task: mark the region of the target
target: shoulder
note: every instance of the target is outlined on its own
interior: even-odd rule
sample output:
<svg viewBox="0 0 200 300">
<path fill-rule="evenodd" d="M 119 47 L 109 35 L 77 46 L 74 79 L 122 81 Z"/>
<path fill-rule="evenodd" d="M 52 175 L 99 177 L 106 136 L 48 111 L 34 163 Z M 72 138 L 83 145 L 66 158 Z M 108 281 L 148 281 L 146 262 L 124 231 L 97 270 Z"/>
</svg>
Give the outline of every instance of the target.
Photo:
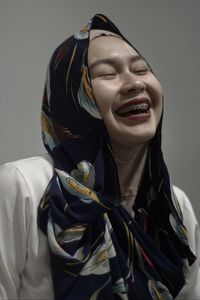
<svg viewBox="0 0 200 300">
<path fill-rule="evenodd" d="M 10 201 L 13 197 L 24 198 L 27 196 L 30 198 L 41 198 L 49 182 L 53 175 L 53 169 L 51 157 L 47 154 L 31 157 L 6 163 L 0 166 L 0 183 L 1 197 L 6 198 L 10 197 Z M 21 194 L 21 197 L 18 196 Z"/>
<path fill-rule="evenodd" d="M 173 189 L 174 195 L 176 199 L 177 200 L 182 212 L 183 222 L 186 223 L 191 222 L 195 224 L 198 223 L 196 217 L 191 203 L 188 197 L 184 191 L 178 187 L 177 186 L 173 186 Z"/>
<path fill-rule="evenodd" d="M 19 294 L 24 299 L 38 298 L 52 299 L 52 287 L 49 266 L 48 246 L 47 239 L 39 229 L 37 225 L 38 206 L 47 186 L 53 175 L 53 167 L 50 155 L 46 154 L 45 155 L 37 156 L 6 163 L 0 166 L 0 259 L 0 272 L 1 276 L 0 299 L 2 292 L 5 299 L 18 299 Z"/>
<path fill-rule="evenodd" d="M 184 191 L 180 188 L 176 186 L 173 186 L 174 196 L 175 194 L 176 199 L 177 199 L 183 214 L 183 218 L 185 215 L 185 219 L 188 214 L 194 215 L 194 213 L 192 205 L 188 197 Z M 195 218 L 196 220 L 196 217 Z"/>
<path fill-rule="evenodd" d="M 183 219 L 185 219 L 186 220 L 189 216 L 189 218 L 193 216 L 194 216 L 194 211 L 191 203 L 188 197 L 184 191 L 180 188 L 176 186 L 173 186 L 173 191 L 176 198 L 179 204 L 183 215 Z M 196 222 L 196 218 L 195 216 L 195 220 Z"/>
<path fill-rule="evenodd" d="M 177 199 L 178 200 L 180 205 L 182 206 L 180 207 L 184 207 L 185 204 L 187 206 L 188 205 L 190 206 L 191 204 L 189 199 L 186 194 L 182 189 L 178 187 L 173 185 L 173 191 Z"/>
<path fill-rule="evenodd" d="M 196 259 L 194 263 L 190 266 L 189 271 L 186 277 L 186 281 L 185 285 L 176 299 L 181 299 L 179 300 L 188 299 L 193 299 L 195 300 L 200 299 L 200 288 L 199 284 L 200 278 L 200 233 L 199 226 L 191 203 L 184 191 L 177 187 L 173 186 L 174 195 L 179 204 L 182 212 L 183 222 L 185 226 L 187 232 L 188 240 L 190 248 L 195 255 Z"/>
<path fill-rule="evenodd" d="M 17 179 L 24 178 L 25 181 L 30 181 L 34 180 L 38 181 L 41 179 L 45 180 L 45 179 L 49 180 L 52 177 L 53 173 L 52 159 L 51 158 L 48 154 L 44 154 L 39 156 L 31 157 L 14 161 L 10 162 L 8 162 L 0 166 L 0 176 L 2 180 L 6 183 Z"/>
<path fill-rule="evenodd" d="M 173 190 L 176 198 L 180 206 L 182 214 L 183 222 L 186 228 L 188 237 L 189 244 L 193 252 L 196 255 L 200 248 L 199 242 L 200 237 L 199 232 L 199 225 L 194 211 L 191 203 L 189 199 L 183 190 L 175 186 L 173 186 Z"/>
<path fill-rule="evenodd" d="M 52 166 L 52 160 L 48 153 L 38 156 L 30 157 L 18 160 L 5 163 L 4 164 L 0 166 L 0 170 L 3 175 L 5 171 L 13 171 L 15 170 L 20 172 L 23 174 L 32 174 L 32 171 L 43 172 L 47 173 L 51 172 Z"/>
</svg>

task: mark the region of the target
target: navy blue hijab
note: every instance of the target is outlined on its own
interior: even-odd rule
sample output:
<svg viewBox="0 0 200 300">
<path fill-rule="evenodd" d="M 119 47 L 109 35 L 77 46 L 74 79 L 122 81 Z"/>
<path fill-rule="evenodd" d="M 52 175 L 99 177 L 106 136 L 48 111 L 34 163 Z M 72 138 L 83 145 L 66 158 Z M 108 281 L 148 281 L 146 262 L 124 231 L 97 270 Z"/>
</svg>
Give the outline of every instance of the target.
<svg viewBox="0 0 200 300">
<path fill-rule="evenodd" d="M 65 300 L 136 299 L 140 300 L 165 299 L 174 299 L 185 283 L 185 270 L 196 259 L 189 249 L 186 230 L 182 222 L 182 214 L 177 200 L 171 188 L 168 172 L 163 157 L 161 147 L 161 119 L 155 135 L 149 143 L 145 169 L 133 208 L 135 215 L 134 219 L 122 206 L 118 176 L 112 149 L 106 128 L 97 108 L 91 85 L 87 59 L 90 31 L 94 29 L 106 30 L 118 35 L 128 42 L 111 21 L 105 15 L 97 14 L 89 21 L 88 25 L 79 32 L 66 40 L 57 48 L 53 54 L 48 68 L 41 115 L 43 140 L 46 148 L 53 160 L 54 174 L 40 203 L 38 215 L 38 225 L 47 236 L 49 245 L 51 268 L 55 300 Z"/>
</svg>

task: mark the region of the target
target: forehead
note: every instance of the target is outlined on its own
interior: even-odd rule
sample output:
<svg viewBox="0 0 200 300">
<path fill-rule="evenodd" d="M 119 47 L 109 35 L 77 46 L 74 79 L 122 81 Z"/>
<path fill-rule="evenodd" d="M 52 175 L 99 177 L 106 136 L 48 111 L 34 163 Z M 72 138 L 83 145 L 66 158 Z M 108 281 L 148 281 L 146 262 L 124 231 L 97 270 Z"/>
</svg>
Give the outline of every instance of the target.
<svg viewBox="0 0 200 300">
<path fill-rule="evenodd" d="M 124 40 L 121 37 L 117 36 L 109 36 L 111 35 L 106 36 L 102 36 L 98 35 L 91 39 L 90 42 L 88 50 L 88 59 L 90 63 L 99 59 L 108 58 L 119 58 L 132 57 L 138 55 L 137 51 L 133 48 Z"/>
<path fill-rule="evenodd" d="M 97 37 L 101 36 L 102 34 L 106 35 L 110 35 L 118 37 L 120 36 L 116 34 L 109 31 L 105 30 L 92 29 L 90 32 L 90 40 L 92 40 L 96 38 Z"/>
</svg>

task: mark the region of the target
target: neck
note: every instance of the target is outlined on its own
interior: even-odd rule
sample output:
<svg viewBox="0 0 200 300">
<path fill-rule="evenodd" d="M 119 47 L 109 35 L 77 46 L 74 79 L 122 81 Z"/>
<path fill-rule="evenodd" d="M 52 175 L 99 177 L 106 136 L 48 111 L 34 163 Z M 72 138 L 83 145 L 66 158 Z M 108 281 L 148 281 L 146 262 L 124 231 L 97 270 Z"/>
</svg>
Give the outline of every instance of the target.
<svg viewBox="0 0 200 300">
<path fill-rule="evenodd" d="M 147 153 L 147 144 L 136 145 L 133 147 L 128 147 L 112 142 L 112 146 L 115 160 L 117 168 L 120 186 L 122 199 L 122 204 L 129 210 L 131 210 L 135 199 L 144 169 Z"/>
</svg>

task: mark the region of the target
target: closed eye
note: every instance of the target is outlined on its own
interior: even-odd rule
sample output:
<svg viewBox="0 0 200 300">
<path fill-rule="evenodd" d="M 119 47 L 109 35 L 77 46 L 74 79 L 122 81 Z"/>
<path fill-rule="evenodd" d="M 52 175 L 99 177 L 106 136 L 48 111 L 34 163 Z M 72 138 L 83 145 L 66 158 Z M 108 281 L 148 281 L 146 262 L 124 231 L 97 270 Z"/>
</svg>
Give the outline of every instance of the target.
<svg viewBox="0 0 200 300">
<path fill-rule="evenodd" d="M 116 76 L 116 73 L 108 73 L 104 74 L 99 74 L 98 77 L 112 77 Z"/>
<path fill-rule="evenodd" d="M 148 72 L 149 70 L 150 69 L 147 68 L 143 69 L 135 70 L 134 73 L 139 74 L 144 74 Z"/>
</svg>

